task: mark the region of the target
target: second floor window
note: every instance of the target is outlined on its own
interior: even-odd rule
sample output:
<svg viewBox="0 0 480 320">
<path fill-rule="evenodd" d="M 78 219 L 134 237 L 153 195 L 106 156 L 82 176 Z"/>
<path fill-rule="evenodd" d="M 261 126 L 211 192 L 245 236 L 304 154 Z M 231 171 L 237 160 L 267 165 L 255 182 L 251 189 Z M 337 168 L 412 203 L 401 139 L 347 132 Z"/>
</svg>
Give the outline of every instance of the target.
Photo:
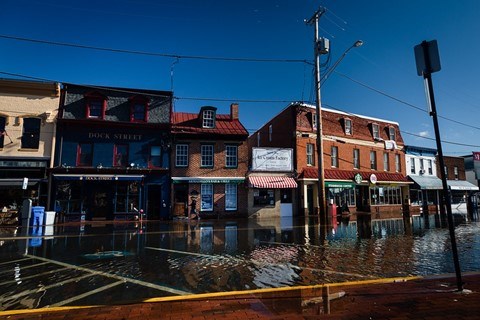
<svg viewBox="0 0 480 320">
<path fill-rule="evenodd" d="M 360 169 L 360 150 L 358 149 L 353 149 L 353 167 L 356 169 Z"/>
<path fill-rule="evenodd" d="M 93 93 L 88 93 L 84 96 L 86 103 L 86 118 L 95 119 L 105 119 L 105 114 L 107 103 L 107 98 L 101 94 L 97 92 L 91 92 Z"/>
<path fill-rule="evenodd" d="M 213 110 L 204 110 L 202 116 L 203 117 L 202 122 L 202 127 L 205 128 L 214 128 L 215 126 L 215 111 Z"/>
<path fill-rule="evenodd" d="M 384 171 L 388 171 L 390 170 L 389 159 L 389 154 L 385 152 L 384 155 Z"/>
<path fill-rule="evenodd" d="M 352 123 L 351 119 L 346 118 L 344 121 L 345 121 L 345 134 L 350 135 L 352 134 Z"/>
<path fill-rule="evenodd" d="M 161 146 L 151 146 L 150 151 L 149 167 L 162 167 L 162 157 Z"/>
<path fill-rule="evenodd" d="M 433 175 L 433 165 L 432 160 L 428 160 L 427 163 L 428 174 L 431 175 Z"/>
<path fill-rule="evenodd" d="M 147 122 L 148 120 L 148 111 L 149 101 L 147 98 L 143 97 L 136 96 L 136 97 L 130 99 L 130 121 L 133 122 Z"/>
<path fill-rule="evenodd" d="M 390 140 L 394 140 L 395 141 L 396 136 L 395 132 L 395 128 L 393 127 L 389 127 L 389 138 Z"/>
<path fill-rule="evenodd" d="M 21 149 L 38 149 L 39 147 L 40 135 L 41 119 L 37 118 L 23 118 L 23 131 L 21 141 Z"/>
<path fill-rule="evenodd" d="M 314 144 L 307 143 L 306 147 L 307 165 L 315 165 L 314 156 Z"/>
<path fill-rule="evenodd" d="M 226 160 L 225 158 L 227 168 L 236 168 L 238 165 L 238 147 L 235 145 L 227 145 L 226 148 Z"/>
<path fill-rule="evenodd" d="M 272 125 L 269 125 L 269 142 L 273 141 L 272 140 L 273 129 Z"/>
<path fill-rule="evenodd" d="M 202 145 L 201 148 L 201 167 L 213 167 L 214 163 L 214 146 L 212 145 Z"/>
<path fill-rule="evenodd" d="M 458 168 L 456 165 L 454 168 L 454 176 L 455 180 L 458 180 L 459 179 L 459 175 Z"/>
<path fill-rule="evenodd" d="M 372 123 L 372 134 L 374 139 L 378 139 L 380 138 L 379 131 L 379 125 L 374 123 L 373 125 Z"/>
<path fill-rule="evenodd" d="M 317 114 L 315 113 L 316 114 L 312 114 L 312 125 L 313 129 L 316 129 L 317 127 Z"/>
<path fill-rule="evenodd" d="M 331 166 L 334 167 L 338 167 L 338 147 L 334 146 L 332 146 L 331 149 Z"/>
<path fill-rule="evenodd" d="M 448 179 L 448 170 L 447 166 L 444 166 L 444 172 L 447 179 Z"/>
<path fill-rule="evenodd" d="M 186 144 L 179 144 L 177 145 L 176 146 L 176 158 L 175 165 L 178 167 L 187 167 L 188 165 L 188 145 Z"/>
<path fill-rule="evenodd" d="M 411 174 L 415 174 L 416 173 L 415 160 L 414 158 L 410 158 L 410 168 Z"/>
<path fill-rule="evenodd" d="M 6 129 L 5 131 L 6 121 L 6 117 L 0 117 L 0 148 L 3 148 L 4 146 L 5 137 L 7 134 Z"/>
<path fill-rule="evenodd" d="M 377 169 L 376 152 L 377 151 L 370 151 L 370 160 L 371 168 L 372 170 L 376 170 Z"/>
<path fill-rule="evenodd" d="M 79 166 L 83 166 L 85 167 L 92 166 L 93 154 L 93 144 L 91 143 L 80 143 L 77 147 L 77 158 L 76 165 Z"/>
<path fill-rule="evenodd" d="M 401 158 L 399 154 L 395 154 L 395 168 L 396 172 L 401 172 Z"/>
<path fill-rule="evenodd" d="M 113 166 L 122 167 L 126 167 L 128 164 L 128 145 L 120 144 L 122 145 L 115 145 L 114 148 L 114 157 Z"/>
</svg>

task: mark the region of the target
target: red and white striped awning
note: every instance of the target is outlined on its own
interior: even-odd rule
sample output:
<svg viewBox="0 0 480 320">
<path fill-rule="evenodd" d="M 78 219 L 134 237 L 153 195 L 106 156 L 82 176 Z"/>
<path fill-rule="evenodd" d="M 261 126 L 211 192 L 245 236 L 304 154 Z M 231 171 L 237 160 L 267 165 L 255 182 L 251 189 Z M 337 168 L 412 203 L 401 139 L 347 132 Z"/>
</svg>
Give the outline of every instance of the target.
<svg viewBox="0 0 480 320">
<path fill-rule="evenodd" d="M 249 186 L 251 188 L 297 188 L 297 184 L 295 180 L 290 177 L 268 176 L 252 176 L 248 178 Z"/>
</svg>

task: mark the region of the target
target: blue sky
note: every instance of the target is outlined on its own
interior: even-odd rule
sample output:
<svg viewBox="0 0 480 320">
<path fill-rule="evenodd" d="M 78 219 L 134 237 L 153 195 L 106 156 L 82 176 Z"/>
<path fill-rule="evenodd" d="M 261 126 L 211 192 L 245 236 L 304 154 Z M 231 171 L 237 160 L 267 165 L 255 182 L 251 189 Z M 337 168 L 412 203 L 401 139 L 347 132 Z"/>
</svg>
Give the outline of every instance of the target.
<svg viewBox="0 0 480 320">
<path fill-rule="evenodd" d="M 451 143 L 443 143 L 444 154 L 459 156 L 480 150 L 480 126 L 477 115 L 480 108 L 478 84 L 480 44 L 477 38 L 480 30 L 480 0 L 333 1 L 287 0 L 237 1 L 221 0 L 104 0 L 100 1 L 4 0 L 0 2 L 0 71 L 0 77 L 9 78 L 8 73 L 72 83 L 163 90 L 174 90 L 176 111 L 197 112 L 202 105 L 215 105 L 221 113 L 228 113 L 230 102 L 240 102 L 240 119 L 249 131 L 253 132 L 288 105 L 289 101 L 315 101 L 312 65 L 290 60 L 305 60 L 313 62 L 313 27 L 304 23 L 320 5 L 328 10 L 320 19 L 320 34 L 330 39 L 332 64 L 358 39 L 364 40 L 364 45 L 350 51 L 322 87 L 322 106 L 398 122 L 405 142 L 410 145 L 435 147 L 432 119 L 427 115 L 423 79 L 416 74 L 413 47 L 424 40 L 438 40 L 442 69 L 433 75 L 436 102 L 440 120 L 441 139 Z M 34 43 L 8 39 L 1 36 L 9 36 L 98 47 L 176 55 L 180 58 L 119 53 Z M 234 60 L 191 59 L 186 56 L 233 59 Z M 239 61 L 235 58 L 251 60 L 274 59 L 279 62 Z M 328 58 L 322 55 L 322 63 Z"/>
</svg>

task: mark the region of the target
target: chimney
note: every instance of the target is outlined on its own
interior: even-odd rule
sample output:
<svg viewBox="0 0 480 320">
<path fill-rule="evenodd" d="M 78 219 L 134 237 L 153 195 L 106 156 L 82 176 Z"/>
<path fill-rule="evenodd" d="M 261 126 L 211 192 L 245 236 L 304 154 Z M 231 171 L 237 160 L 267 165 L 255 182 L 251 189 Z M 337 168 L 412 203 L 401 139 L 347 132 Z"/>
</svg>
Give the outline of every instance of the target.
<svg viewBox="0 0 480 320">
<path fill-rule="evenodd" d="M 230 116 L 231 120 L 238 120 L 239 118 L 239 114 L 238 107 L 239 107 L 238 103 L 232 103 L 230 107 Z"/>
</svg>

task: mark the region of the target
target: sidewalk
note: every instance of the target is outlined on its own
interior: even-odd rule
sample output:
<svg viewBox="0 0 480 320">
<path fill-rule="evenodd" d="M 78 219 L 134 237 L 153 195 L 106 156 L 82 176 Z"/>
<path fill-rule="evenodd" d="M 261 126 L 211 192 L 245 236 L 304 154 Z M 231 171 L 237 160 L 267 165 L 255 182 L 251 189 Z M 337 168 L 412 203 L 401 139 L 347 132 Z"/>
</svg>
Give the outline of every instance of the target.
<svg viewBox="0 0 480 320">
<path fill-rule="evenodd" d="M 84 320 L 137 319 L 145 320 L 150 319 L 317 319 L 453 319 L 461 320 L 470 319 L 480 319 L 480 273 L 462 274 L 465 289 L 463 293 L 455 292 L 457 288 L 455 274 L 396 282 L 389 278 L 381 281 L 361 282 L 331 285 L 328 289 L 331 300 L 328 304 L 321 301 L 322 293 L 327 294 L 325 287 L 305 288 L 282 288 L 277 291 L 266 290 L 244 295 L 237 292 L 232 295 L 228 293 L 196 296 L 181 300 L 173 296 L 170 301 L 151 302 L 155 300 L 138 304 L 112 306 L 63 308 L 0 312 L 0 319 L 80 319 Z M 326 314 L 329 308 L 331 313 Z"/>
</svg>

